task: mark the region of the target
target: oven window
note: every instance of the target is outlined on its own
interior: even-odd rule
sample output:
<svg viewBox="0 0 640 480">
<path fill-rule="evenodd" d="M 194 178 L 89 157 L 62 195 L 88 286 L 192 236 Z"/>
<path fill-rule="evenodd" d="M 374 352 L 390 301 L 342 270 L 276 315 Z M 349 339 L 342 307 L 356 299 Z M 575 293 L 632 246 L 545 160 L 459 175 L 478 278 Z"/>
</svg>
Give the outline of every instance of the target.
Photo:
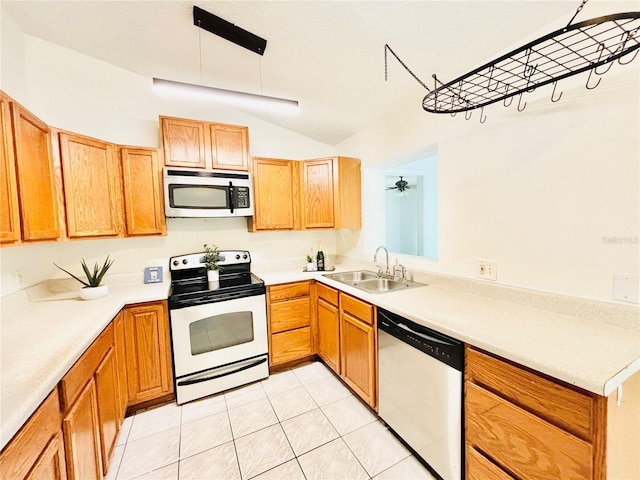
<svg viewBox="0 0 640 480">
<path fill-rule="evenodd" d="M 222 349 L 254 341 L 253 320 L 253 315 L 251 311 L 240 311 L 212 316 L 194 322 L 189 325 L 190 342 L 192 355 L 197 355 Z"/>
<path fill-rule="evenodd" d="M 205 186 L 183 185 L 169 185 L 170 197 L 170 206 L 173 208 L 213 209 L 225 209 L 230 208 L 228 196 L 229 187 L 223 186 Z"/>
</svg>

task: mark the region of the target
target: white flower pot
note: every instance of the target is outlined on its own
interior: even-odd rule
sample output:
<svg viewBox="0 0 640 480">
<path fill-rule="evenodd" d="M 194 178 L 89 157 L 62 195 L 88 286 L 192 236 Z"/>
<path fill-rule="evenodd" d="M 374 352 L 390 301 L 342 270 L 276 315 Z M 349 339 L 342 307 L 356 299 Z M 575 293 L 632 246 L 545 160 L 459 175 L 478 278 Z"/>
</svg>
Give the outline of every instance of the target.
<svg viewBox="0 0 640 480">
<path fill-rule="evenodd" d="M 91 300 L 100 298 L 106 296 L 108 293 L 108 285 L 101 285 L 97 287 L 85 287 L 80 290 L 80 297 L 84 300 Z"/>
<path fill-rule="evenodd" d="M 207 270 L 207 278 L 209 282 L 218 281 L 219 279 L 219 271 L 217 270 Z"/>
<path fill-rule="evenodd" d="M 316 266 L 315 266 L 314 262 L 308 262 L 306 267 L 306 271 L 311 272 L 309 271 L 314 271 L 316 270 Z"/>
</svg>

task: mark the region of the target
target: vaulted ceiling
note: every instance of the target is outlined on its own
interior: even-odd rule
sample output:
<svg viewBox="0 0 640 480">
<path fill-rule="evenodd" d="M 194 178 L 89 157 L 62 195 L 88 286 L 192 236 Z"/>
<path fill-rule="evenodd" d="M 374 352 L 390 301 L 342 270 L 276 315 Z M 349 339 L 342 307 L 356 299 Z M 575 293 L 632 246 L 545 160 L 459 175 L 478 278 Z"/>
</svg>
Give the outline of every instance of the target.
<svg viewBox="0 0 640 480">
<path fill-rule="evenodd" d="M 2 7 L 26 33 L 66 47 L 149 78 L 156 77 L 206 85 L 298 100 L 302 109 L 296 116 L 284 116 L 271 113 L 251 113 L 256 116 L 327 144 L 335 145 L 393 109 L 410 101 L 420 102 L 427 92 L 390 56 L 388 67 L 389 79 L 384 78 L 384 46 L 387 42 L 416 75 L 430 86 L 435 72 L 440 80 L 448 81 L 522 44 L 567 24 L 580 4 L 580 0 L 532 1 L 204 1 L 163 0 L 149 1 L 58 1 L 2 0 Z M 260 56 L 194 26 L 192 12 L 194 4 L 268 40 L 264 56 Z M 600 15 L 604 3 L 609 13 L 638 10 L 638 1 L 626 2 L 591 0 L 575 21 L 580 21 Z"/>
</svg>

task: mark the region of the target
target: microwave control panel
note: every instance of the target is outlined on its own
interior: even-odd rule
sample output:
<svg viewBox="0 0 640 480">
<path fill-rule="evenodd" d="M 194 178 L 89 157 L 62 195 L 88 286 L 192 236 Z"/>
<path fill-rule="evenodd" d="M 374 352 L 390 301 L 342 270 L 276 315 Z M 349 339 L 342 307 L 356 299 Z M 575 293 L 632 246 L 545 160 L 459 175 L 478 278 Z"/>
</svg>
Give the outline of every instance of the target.
<svg viewBox="0 0 640 480">
<path fill-rule="evenodd" d="M 235 208 L 249 208 L 250 206 L 249 187 L 235 187 L 236 193 L 236 203 Z"/>
</svg>

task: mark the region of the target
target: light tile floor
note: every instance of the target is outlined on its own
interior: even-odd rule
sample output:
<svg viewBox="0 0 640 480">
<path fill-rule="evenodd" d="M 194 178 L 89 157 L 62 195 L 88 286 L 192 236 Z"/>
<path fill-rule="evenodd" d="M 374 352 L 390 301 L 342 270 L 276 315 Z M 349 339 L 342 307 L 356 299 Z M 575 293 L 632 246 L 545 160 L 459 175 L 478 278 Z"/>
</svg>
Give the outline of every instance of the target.
<svg viewBox="0 0 640 480">
<path fill-rule="evenodd" d="M 140 412 L 125 420 L 109 469 L 108 480 L 141 479 L 173 480 L 202 479 L 310 480 L 323 479 L 367 479 L 386 480 L 390 479 L 433 480 L 432 476 L 378 419 L 322 363 L 314 362 L 275 374 L 260 382 L 180 406 L 171 404 Z"/>
</svg>

